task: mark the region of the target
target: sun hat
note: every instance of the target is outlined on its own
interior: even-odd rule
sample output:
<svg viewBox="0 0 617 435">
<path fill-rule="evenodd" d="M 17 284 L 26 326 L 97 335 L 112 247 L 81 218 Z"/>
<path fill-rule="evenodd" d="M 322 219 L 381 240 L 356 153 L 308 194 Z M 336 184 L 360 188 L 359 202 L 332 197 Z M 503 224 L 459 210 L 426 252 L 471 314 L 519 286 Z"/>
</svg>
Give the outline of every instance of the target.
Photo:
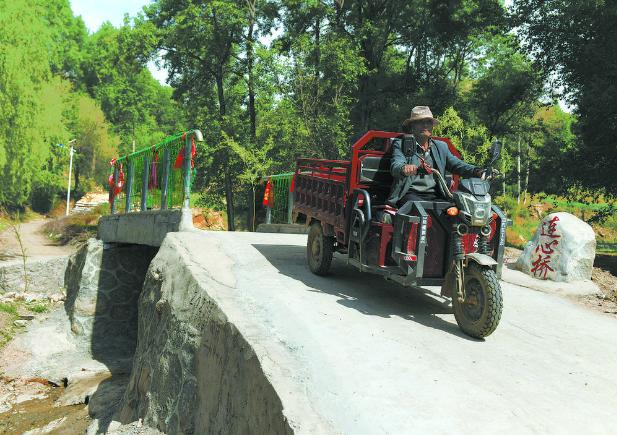
<svg viewBox="0 0 617 435">
<path fill-rule="evenodd" d="M 438 123 L 438 120 L 434 118 L 432 112 L 428 106 L 417 106 L 413 107 L 409 118 L 403 122 L 408 123 L 425 119 L 431 119 L 435 125 Z"/>
</svg>

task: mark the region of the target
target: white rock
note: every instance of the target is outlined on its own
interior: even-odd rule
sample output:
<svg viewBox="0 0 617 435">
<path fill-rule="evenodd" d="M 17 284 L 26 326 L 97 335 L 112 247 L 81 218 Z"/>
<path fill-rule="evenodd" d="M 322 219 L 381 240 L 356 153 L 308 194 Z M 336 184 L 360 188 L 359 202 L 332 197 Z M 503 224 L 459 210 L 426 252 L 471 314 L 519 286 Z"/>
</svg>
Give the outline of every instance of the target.
<svg viewBox="0 0 617 435">
<path fill-rule="evenodd" d="M 60 293 L 56 293 L 49 296 L 48 297 L 49 301 L 56 303 L 56 302 L 63 301 L 67 298 L 66 297 L 65 295 Z"/>
<path fill-rule="evenodd" d="M 596 246 L 595 234 L 591 226 L 571 214 L 563 212 L 549 214 L 541 221 L 532 240 L 528 243 L 523 252 L 515 264 L 515 268 L 538 279 L 549 279 L 555 281 L 567 281 L 567 282 L 591 279 Z"/>
</svg>

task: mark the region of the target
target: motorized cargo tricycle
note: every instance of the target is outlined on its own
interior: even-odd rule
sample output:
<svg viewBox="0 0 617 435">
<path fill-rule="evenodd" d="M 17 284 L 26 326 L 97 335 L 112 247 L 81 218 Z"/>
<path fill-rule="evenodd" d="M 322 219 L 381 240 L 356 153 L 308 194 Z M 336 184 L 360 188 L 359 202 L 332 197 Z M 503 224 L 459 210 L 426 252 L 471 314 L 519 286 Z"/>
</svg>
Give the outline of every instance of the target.
<svg viewBox="0 0 617 435">
<path fill-rule="evenodd" d="M 432 201 L 414 201 L 399 211 L 385 202 L 392 183 L 390 161 L 392 141 L 402 134 L 370 130 L 352 146 L 351 160 L 298 159 L 294 179 L 293 221 L 310 226 L 307 247 L 307 261 L 312 272 L 321 275 L 328 273 L 335 252 L 342 254 L 348 263 L 361 271 L 377 274 L 408 287 L 441 286 L 441 295 L 452 299 L 453 311 L 459 327 L 468 335 L 479 338 L 488 336 L 497 328 L 502 312 L 502 296 L 499 280 L 502 271 L 506 229 L 509 222 L 500 208 L 491 203 L 488 180 L 478 178 L 460 179 L 456 175 L 433 173 L 448 198 Z M 499 156 L 500 146 L 494 143 L 486 173 L 492 174 L 491 166 Z M 437 138 L 446 142 L 454 155 L 461 156 L 448 138 Z"/>
</svg>

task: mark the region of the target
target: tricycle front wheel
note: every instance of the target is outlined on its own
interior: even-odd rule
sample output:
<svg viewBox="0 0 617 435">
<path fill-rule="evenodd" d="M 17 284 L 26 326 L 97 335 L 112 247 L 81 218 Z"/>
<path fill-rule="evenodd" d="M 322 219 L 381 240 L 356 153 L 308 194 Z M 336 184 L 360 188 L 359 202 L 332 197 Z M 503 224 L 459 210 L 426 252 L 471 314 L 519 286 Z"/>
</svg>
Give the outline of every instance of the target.
<svg viewBox="0 0 617 435">
<path fill-rule="evenodd" d="M 452 299 L 454 315 L 459 326 L 466 334 L 476 338 L 482 338 L 491 334 L 498 327 L 502 312 L 503 304 L 501 288 L 495 272 L 491 268 L 474 263 L 470 263 L 464 270 L 465 301 L 461 302 L 454 294 Z"/>
<path fill-rule="evenodd" d="M 322 227 L 319 222 L 313 222 L 310 227 L 308 236 L 307 249 L 307 259 L 310 270 L 317 275 L 325 275 L 329 271 L 333 257 L 334 249 L 334 237 L 329 237 L 324 235 Z"/>
</svg>

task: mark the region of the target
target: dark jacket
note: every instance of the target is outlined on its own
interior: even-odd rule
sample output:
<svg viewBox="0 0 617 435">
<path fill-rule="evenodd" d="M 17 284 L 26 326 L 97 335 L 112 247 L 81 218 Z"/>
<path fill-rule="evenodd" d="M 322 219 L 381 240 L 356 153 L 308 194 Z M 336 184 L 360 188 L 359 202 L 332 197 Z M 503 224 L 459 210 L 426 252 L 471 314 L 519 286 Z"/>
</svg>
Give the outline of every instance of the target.
<svg viewBox="0 0 617 435">
<path fill-rule="evenodd" d="M 406 135 L 401 138 L 393 140 L 390 171 L 394 179 L 392 187 L 387 202 L 392 205 L 396 206 L 397 202 L 407 193 L 410 187 L 413 177 L 403 175 L 403 167 L 407 164 L 420 165 L 419 155 L 415 152 L 417 145 L 415 138 L 411 135 Z M 463 161 L 454 156 L 450 151 L 446 143 L 438 140 L 430 139 L 430 144 L 434 161 L 434 166 L 441 174 L 445 176 L 446 171 L 466 177 L 471 177 L 475 175 L 478 168 Z M 444 199 L 445 197 L 438 182 L 437 186 L 438 192 Z"/>
</svg>

